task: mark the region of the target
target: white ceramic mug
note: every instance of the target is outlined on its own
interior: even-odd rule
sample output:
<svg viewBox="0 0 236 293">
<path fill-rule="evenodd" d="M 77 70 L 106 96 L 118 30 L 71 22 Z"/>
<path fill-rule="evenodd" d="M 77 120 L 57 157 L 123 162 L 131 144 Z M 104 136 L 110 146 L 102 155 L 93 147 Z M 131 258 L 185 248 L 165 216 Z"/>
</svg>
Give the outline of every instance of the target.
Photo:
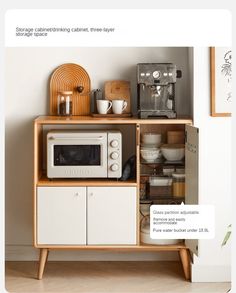
<svg viewBox="0 0 236 293">
<path fill-rule="evenodd" d="M 112 110 L 114 114 L 122 114 L 122 112 L 126 109 L 127 105 L 127 102 L 124 100 L 112 100 Z"/>
<path fill-rule="evenodd" d="M 107 114 L 107 112 L 111 109 L 112 105 L 112 102 L 108 100 L 98 100 L 96 101 L 97 105 L 97 109 L 99 114 Z"/>
</svg>

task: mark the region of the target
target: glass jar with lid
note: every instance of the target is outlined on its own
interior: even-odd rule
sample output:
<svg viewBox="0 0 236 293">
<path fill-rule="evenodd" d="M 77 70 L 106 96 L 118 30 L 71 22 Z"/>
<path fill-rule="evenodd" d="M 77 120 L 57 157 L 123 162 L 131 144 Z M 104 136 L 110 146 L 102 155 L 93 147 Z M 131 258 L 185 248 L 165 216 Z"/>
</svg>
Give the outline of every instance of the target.
<svg viewBox="0 0 236 293">
<path fill-rule="evenodd" d="M 173 180 L 173 197 L 185 197 L 185 174 L 178 173 L 174 173 L 172 174 Z"/>
<path fill-rule="evenodd" d="M 72 96 L 73 92 L 71 91 L 62 91 L 58 92 L 58 101 L 57 106 L 58 112 L 57 110 L 58 115 L 64 116 L 68 116 L 72 115 L 72 109 L 73 105 L 72 100 Z"/>
</svg>

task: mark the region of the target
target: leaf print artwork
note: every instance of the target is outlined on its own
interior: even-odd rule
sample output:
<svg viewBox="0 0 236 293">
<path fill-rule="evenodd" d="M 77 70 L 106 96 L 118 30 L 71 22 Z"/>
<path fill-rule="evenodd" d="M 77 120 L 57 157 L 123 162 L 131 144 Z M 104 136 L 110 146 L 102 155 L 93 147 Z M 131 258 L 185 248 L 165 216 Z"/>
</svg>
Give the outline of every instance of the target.
<svg viewBox="0 0 236 293">
<path fill-rule="evenodd" d="M 226 52 L 224 56 L 224 60 L 225 62 L 221 67 L 221 72 L 227 80 L 228 83 L 230 83 L 232 78 L 232 52 L 231 50 L 227 52 Z M 228 102 L 231 102 L 232 100 L 232 93 L 230 92 L 228 92 L 226 98 Z"/>
<path fill-rule="evenodd" d="M 232 98 L 233 98 L 232 93 L 232 47 L 211 47 L 210 52 L 211 88 L 211 116 L 217 117 L 222 117 L 231 116 Z"/>
<path fill-rule="evenodd" d="M 221 66 L 221 71 L 224 76 L 228 79 L 228 81 L 229 83 L 232 77 L 232 52 L 231 50 L 225 53 L 227 54 L 224 55 L 224 59 L 225 63 Z"/>
</svg>

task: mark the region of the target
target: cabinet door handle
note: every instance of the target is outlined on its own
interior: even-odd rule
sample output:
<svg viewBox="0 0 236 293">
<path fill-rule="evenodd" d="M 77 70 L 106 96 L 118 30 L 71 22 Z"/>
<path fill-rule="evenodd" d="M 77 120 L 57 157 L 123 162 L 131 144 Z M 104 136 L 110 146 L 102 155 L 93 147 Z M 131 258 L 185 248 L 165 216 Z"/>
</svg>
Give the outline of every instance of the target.
<svg viewBox="0 0 236 293">
<path fill-rule="evenodd" d="M 76 194 L 75 192 L 75 196 L 79 196 L 79 195 L 78 191 Z"/>
<path fill-rule="evenodd" d="M 90 196 L 92 197 L 94 195 L 91 191 Z"/>
</svg>

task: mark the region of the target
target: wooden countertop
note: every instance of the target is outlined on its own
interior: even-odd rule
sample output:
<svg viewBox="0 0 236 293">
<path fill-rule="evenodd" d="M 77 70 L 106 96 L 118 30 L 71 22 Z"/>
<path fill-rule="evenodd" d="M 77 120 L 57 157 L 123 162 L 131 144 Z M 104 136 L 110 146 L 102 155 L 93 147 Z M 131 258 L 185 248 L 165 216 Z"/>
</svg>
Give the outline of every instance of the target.
<svg viewBox="0 0 236 293">
<path fill-rule="evenodd" d="M 123 118 L 103 118 L 105 117 L 100 118 L 89 116 L 72 116 L 68 117 L 56 116 L 39 116 L 34 120 L 36 124 L 72 124 L 70 125 L 77 124 L 192 124 L 192 120 L 190 117 L 182 116 L 172 119 L 141 119 L 136 116 Z"/>
</svg>

